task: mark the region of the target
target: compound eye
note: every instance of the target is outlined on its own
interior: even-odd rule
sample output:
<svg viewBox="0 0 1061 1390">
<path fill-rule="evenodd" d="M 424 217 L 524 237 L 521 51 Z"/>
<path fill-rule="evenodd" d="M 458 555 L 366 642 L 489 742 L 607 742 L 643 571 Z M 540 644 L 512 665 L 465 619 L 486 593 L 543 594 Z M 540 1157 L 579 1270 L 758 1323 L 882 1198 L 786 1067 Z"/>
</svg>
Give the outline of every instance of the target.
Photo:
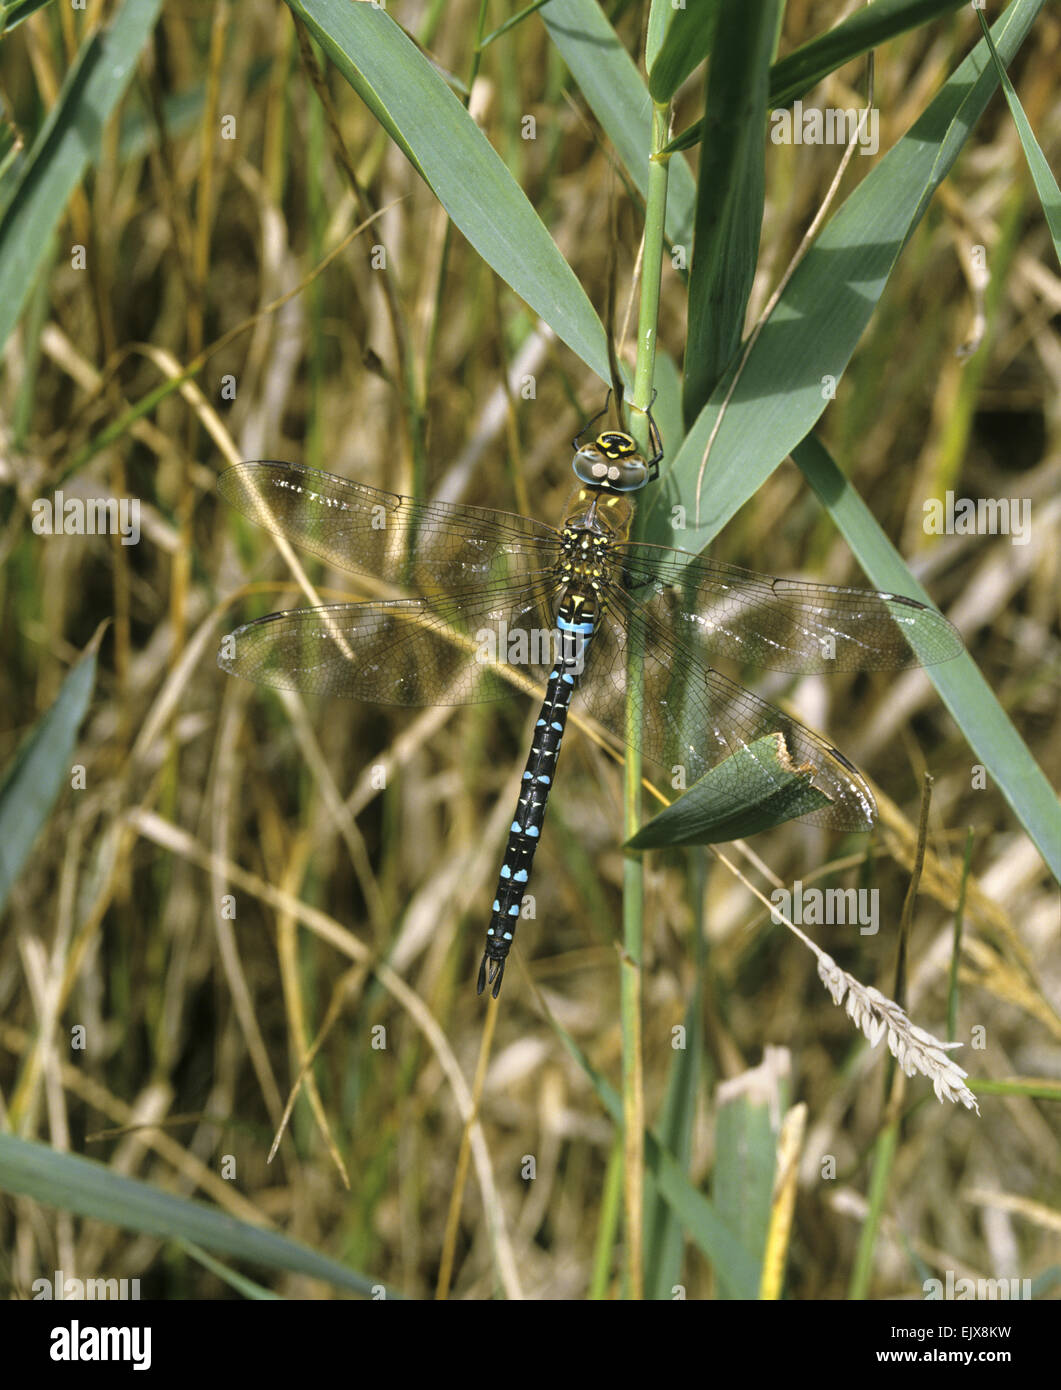
<svg viewBox="0 0 1061 1390">
<path fill-rule="evenodd" d="M 585 484 L 611 492 L 627 492 L 637 490 L 647 482 L 648 470 L 643 460 L 637 455 L 620 459 L 613 454 L 606 456 L 594 445 L 587 445 L 575 454 L 572 465 L 575 475 Z"/>
<path fill-rule="evenodd" d="M 621 470 L 622 480 L 617 486 L 622 491 L 632 491 L 637 490 L 644 486 L 648 480 L 648 469 L 642 459 L 638 458 L 629 461 L 623 465 Z"/>
</svg>

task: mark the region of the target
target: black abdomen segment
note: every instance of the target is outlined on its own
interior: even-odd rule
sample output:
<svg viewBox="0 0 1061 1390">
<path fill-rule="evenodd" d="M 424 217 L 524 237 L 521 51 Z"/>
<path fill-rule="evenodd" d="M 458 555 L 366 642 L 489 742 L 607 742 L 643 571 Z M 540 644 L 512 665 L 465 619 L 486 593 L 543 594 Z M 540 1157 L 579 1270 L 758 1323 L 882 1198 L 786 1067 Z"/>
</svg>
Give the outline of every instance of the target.
<svg viewBox="0 0 1061 1390">
<path fill-rule="evenodd" d="M 595 625 L 594 621 L 574 621 L 569 615 L 571 606 L 565 601 L 557 618 L 561 657 L 549 676 L 546 694 L 535 728 L 534 740 L 523 776 L 515 816 L 510 829 L 478 977 L 477 992 L 482 993 L 489 975 L 493 998 L 497 998 L 501 987 L 505 962 L 514 937 L 539 838 L 572 695 L 582 670 Z"/>
</svg>

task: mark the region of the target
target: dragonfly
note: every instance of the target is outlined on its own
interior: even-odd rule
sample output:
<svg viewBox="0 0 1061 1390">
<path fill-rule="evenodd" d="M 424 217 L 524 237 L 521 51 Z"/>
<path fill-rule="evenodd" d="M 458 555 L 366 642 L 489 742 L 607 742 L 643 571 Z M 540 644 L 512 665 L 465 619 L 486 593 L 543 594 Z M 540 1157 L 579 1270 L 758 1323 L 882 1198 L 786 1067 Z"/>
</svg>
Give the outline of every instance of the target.
<svg viewBox="0 0 1061 1390">
<path fill-rule="evenodd" d="M 274 613 L 243 625 L 223 640 L 217 662 L 230 673 L 274 688 L 400 706 L 448 705 L 497 700 L 523 687 L 544 693 L 499 874 L 476 987 L 498 997 L 528 885 L 572 700 L 622 743 L 633 744 L 650 762 L 682 771 L 688 785 L 769 735 L 782 740 L 789 766 L 801 769 L 819 795 L 803 820 L 838 831 L 869 830 L 877 812 L 872 792 L 855 766 L 826 740 L 715 669 L 718 658 L 795 673 L 899 669 L 949 660 L 963 649 L 958 631 L 937 610 L 902 595 L 771 577 L 677 549 L 630 539 L 634 494 L 657 478 L 664 448 L 650 414 L 650 448 L 643 453 L 626 430 L 606 427 L 587 439 L 596 417 L 572 440 L 575 486 L 559 526 L 500 510 L 402 496 L 298 464 L 267 460 L 239 463 L 218 476 L 221 497 L 255 522 L 336 568 L 391 584 L 404 596 Z"/>
</svg>

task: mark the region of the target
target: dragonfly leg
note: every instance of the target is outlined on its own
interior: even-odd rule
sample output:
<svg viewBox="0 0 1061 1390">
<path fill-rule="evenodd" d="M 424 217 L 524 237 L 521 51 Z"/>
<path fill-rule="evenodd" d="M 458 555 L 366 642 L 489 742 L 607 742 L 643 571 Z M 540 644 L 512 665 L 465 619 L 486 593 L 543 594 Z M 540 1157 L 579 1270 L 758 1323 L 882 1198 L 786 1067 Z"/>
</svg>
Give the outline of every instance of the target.
<svg viewBox="0 0 1061 1390">
<path fill-rule="evenodd" d="M 602 410 L 585 423 L 572 441 L 572 447 L 577 451 L 580 446 L 580 442 L 590 428 L 607 413 L 611 398 L 612 392 L 609 388 L 606 398 L 605 404 Z"/>
<path fill-rule="evenodd" d="M 657 481 L 659 474 L 659 465 L 664 455 L 664 449 L 659 429 L 651 412 L 651 408 L 655 401 L 658 392 L 654 389 L 651 401 L 644 411 L 648 421 L 650 446 L 652 450 L 652 455 L 644 460 L 649 471 L 648 482 Z M 637 410 L 636 405 L 630 408 Z"/>
</svg>

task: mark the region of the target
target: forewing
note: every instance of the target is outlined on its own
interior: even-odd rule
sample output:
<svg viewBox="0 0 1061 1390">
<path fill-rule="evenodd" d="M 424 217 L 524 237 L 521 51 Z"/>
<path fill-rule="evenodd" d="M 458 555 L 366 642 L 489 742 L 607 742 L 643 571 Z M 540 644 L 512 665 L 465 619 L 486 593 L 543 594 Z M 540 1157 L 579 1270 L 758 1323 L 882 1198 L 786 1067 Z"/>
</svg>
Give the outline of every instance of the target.
<svg viewBox="0 0 1061 1390">
<path fill-rule="evenodd" d="M 532 519 L 491 509 L 412 499 L 292 463 L 262 461 L 242 463 L 224 471 L 217 480 L 220 495 L 253 521 L 343 570 L 371 575 L 386 582 L 424 593 L 482 587 L 502 579 L 525 583 L 549 568 L 557 551 L 557 533 L 551 528 Z"/>
<path fill-rule="evenodd" d="M 612 581 L 652 612 L 663 630 L 707 659 L 720 655 L 745 664 L 804 674 L 862 670 L 892 670 L 950 660 L 964 649 L 961 638 L 953 625 L 937 611 L 915 600 L 891 594 L 771 577 L 659 546 L 631 542 L 614 548 Z"/>
</svg>

